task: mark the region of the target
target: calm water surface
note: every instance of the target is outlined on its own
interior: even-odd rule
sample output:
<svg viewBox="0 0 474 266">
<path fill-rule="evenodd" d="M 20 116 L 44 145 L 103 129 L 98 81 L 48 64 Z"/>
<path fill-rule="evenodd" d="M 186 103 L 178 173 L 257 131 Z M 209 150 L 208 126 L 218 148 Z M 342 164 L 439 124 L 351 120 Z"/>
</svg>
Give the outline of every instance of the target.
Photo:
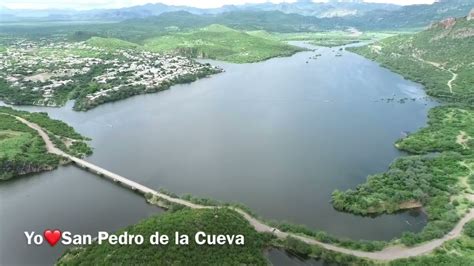
<svg viewBox="0 0 474 266">
<path fill-rule="evenodd" d="M 93 139 L 94 155 L 87 160 L 153 188 L 162 187 L 179 194 L 184 193 L 226 201 L 241 202 L 266 218 L 289 221 L 325 231 L 338 236 L 360 239 L 388 240 L 399 235 L 404 231 L 420 231 L 426 222 L 426 217 L 418 211 L 374 218 L 361 217 L 335 211 L 329 202 L 332 190 L 352 188 L 365 181 L 367 175 L 386 170 L 391 161 L 402 154 L 393 147 L 394 141 L 401 137 L 403 131 L 413 131 L 425 125 L 427 110 L 434 104 L 423 99 L 424 94 L 420 85 L 406 80 L 368 60 L 348 52 L 342 52 L 343 56 L 337 58 L 333 49 L 321 48 L 317 52 L 323 55 L 317 60 L 307 59 L 316 52 L 302 52 L 287 58 L 278 58 L 259 63 L 239 65 L 210 61 L 224 68 L 227 72 L 189 84 L 176 86 L 165 92 L 135 97 L 114 103 L 104 105 L 85 113 L 71 111 L 72 103 L 63 108 L 25 107 L 21 109 L 48 112 L 52 117 L 63 120 L 73 126 L 81 133 Z M 1 204 L 1 222 L 0 256 L 4 264 L 53 263 L 64 248 L 26 247 L 23 230 L 43 231 L 45 227 L 96 234 L 97 230 L 115 230 L 161 211 L 145 204 L 142 197 L 70 165 L 55 171 L 8 182 L 0 186 Z M 418 98 L 404 104 L 380 101 L 394 96 L 398 98 Z"/>
</svg>

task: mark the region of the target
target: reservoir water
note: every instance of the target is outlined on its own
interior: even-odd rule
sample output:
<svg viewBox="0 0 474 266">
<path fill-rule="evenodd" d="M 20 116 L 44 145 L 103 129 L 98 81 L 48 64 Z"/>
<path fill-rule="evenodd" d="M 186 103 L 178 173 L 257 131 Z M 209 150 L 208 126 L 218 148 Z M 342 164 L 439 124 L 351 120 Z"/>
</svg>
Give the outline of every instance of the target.
<svg viewBox="0 0 474 266">
<path fill-rule="evenodd" d="M 427 110 L 435 104 L 427 100 L 421 86 L 403 78 L 358 55 L 344 51 L 339 55 L 331 48 L 320 48 L 315 52 L 302 52 L 286 58 L 277 58 L 254 64 L 233 64 L 209 61 L 224 68 L 225 72 L 190 84 L 175 86 L 164 92 L 139 96 L 102 106 L 87 112 L 73 112 L 71 103 L 62 108 L 20 107 L 26 110 L 47 112 L 54 118 L 64 120 L 90 139 L 95 153 L 86 160 L 155 189 L 162 187 L 179 194 L 189 193 L 198 196 L 243 203 L 264 217 L 301 224 L 339 236 L 360 239 L 390 240 L 405 231 L 420 231 L 426 223 L 426 217 L 420 210 L 373 218 L 356 216 L 334 210 L 330 202 L 331 193 L 336 189 L 345 190 L 364 182 L 368 175 L 384 171 L 393 159 L 403 154 L 394 148 L 393 144 L 406 130 L 411 132 L 425 125 Z M 54 171 L 1 183 L 0 256 L 2 265 L 35 264 L 52 264 L 58 257 L 65 247 L 27 247 L 23 231 L 41 232 L 46 228 L 58 228 L 79 233 L 96 234 L 98 230 L 113 231 L 154 214 L 159 214 L 162 210 L 146 204 L 142 197 L 73 166 L 66 166 Z M 272 250 L 269 254 L 273 263 L 284 253 Z M 416 98 L 403 103 L 381 99 L 394 98 Z M 308 58 L 316 53 L 323 54 L 316 61 Z"/>
</svg>

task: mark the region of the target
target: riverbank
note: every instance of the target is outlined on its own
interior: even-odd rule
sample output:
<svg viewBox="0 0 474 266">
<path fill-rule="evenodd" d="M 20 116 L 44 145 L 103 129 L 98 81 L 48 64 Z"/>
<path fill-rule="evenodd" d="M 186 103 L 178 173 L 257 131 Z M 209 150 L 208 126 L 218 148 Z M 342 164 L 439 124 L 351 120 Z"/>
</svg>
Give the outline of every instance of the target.
<svg viewBox="0 0 474 266">
<path fill-rule="evenodd" d="M 459 206 L 459 201 L 458 203 L 458 207 L 456 212 L 460 212 L 455 214 L 458 215 L 463 216 L 465 213 L 462 212 L 462 210 L 466 210 L 466 208 L 468 208 L 470 204 L 469 202 L 462 202 Z M 422 238 L 420 239 L 415 239 L 415 242 L 410 242 L 410 237 L 413 237 L 410 235 L 405 235 L 405 237 L 404 241 L 408 244 L 412 244 L 411 245 L 421 242 L 425 241 L 427 240 Z M 464 216 L 466 218 L 461 219 L 460 223 L 455 225 L 454 228 L 455 229 L 459 228 L 459 226 L 466 222 L 465 221 L 464 219 L 468 220 L 472 218 L 470 212 L 469 213 L 468 215 Z M 428 252 L 433 250 L 435 248 L 440 246 L 435 244 L 433 247 L 433 241 L 432 243 L 431 241 L 426 243 L 427 248 L 428 247 L 429 251 L 422 251 L 424 252 Z M 459 236 L 460 233 L 452 232 L 445 232 L 448 234 L 440 235 L 445 237 L 451 233 L 456 236 Z M 440 232 L 436 232 L 435 234 L 425 236 L 428 237 L 439 236 Z M 459 170 L 459 174 L 464 174 L 465 170 L 461 168 L 462 169 L 457 169 Z M 449 185 L 453 188 L 452 185 L 456 186 L 456 182 L 448 184 Z M 402 252 L 411 253 L 407 250 L 411 250 L 410 248 L 406 248 L 408 249 L 404 251 Z M 453 213 L 448 211 L 447 215 L 451 215 Z M 425 254 L 426 253 L 415 253 L 419 255 Z M 423 245 L 416 247 L 425 247 L 424 243 Z M 428 158 L 421 158 L 422 160 L 426 160 Z M 456 205 L 456 203 L 452 201 L 452 204 Z M 442 230 L 446 230 L 446 226 L 445 228 L 444 226 Z M 443 243 L 449 240 L 448 238 L 447 240 L 441 242 Z M 446 217 L 442 217 L 441 219 L 446 219 Z M 386 211 L 382 209 L 380 212 Z M 451 224 L 447 226 L 447 227 L 451 227 Z M 429 161 L 425 162 L 431 163 L 433 163 Z M 452 180 L 450 181 L 452 181 L 456 178 L 452 178 Z M 440 160 L 446 159 L 445 157 Z M 456 158 L 453 159 L 456 160 Z M 442 225 L 445 226 L 447 225 Z M 432 240 L 435 241 L 437 240 Z"/>
<path fill-rule="evenodd" d="M 466 162 L 471 163 L 474 157 L 474 142 L 470 141 L 474 133 L 474 113 L 470 83 L 470 77 L 464 76 L 461 82 L 453 69 L 460 73 L 469 72 L 471 68 L 469 59 L 458 54 L 470 40 L 456 32 L 472 29 L 474 25 L 464 18 L 459 18 L 453 29 L 446 29 L 437 24 L 422 32 L 409 36 L 400 36 L 392 37 L 364 47 L 350 48 L 355 52 L 372 59 L 405 76 L 425 84 L 427 93 L 440 99 L 445 105 L 430 109 L 428 125 L 396 142 L 396 147 L 411 154 L 394 161 L 388 171 L 369 177 L 365 183 L 344 192 L 336 190 L 332 197 L 335 208 L 352 213 L 364 215 L 368 213 L 391 213 L 399 210 L 402 203 L 406 201 L 417 201 L 422 203 L 430 221 L 419 234 L 405 233 L 399 240 L 406 245 L 415 245 L 446 235 L 460 219 L 470 211 L 474 204 L 464 191 L 466 190 L 464 177 L 470 175 Z M 436 71 L 425 74 L 433 67 Z M 427 38 L 435 41 L 426 42 Z M 430 60 L 422 59 L 429 56 Z M 455 42 L 451 39 L 460 39 Z M 433 58 L 439 61 L 434 63 Z"/>
<path fill-rule="evenodd" d="M 52 143 L 46 143 L 46 147 L 43 146 L 44 136 L 41 134 L 50 134 L 48 140 L 52 139 L 62 150 L 80 157 L 92 154 L 92 150 L 85 141 L 86 139 L 75 131 L 74 129 L 63 122 L 49 118 L 45 113 L 30 113 L 16 110 L 6 107 L 0 107 L 0 180 L 7 180 L 21 176 L 55 169 L 60 165 L 65 163 L 64 158 L 61 158 L 59 153 L 52 149 Z M 42 130 L 38 131 L 30 125 L 26 118 L 38 123 L 48 130 L 47 132 Z M 68 145 L 64 144 L 67 138 Z"/>
<path fill-rule="evenodd" d="M 70 105 L 60 109 L 22 107 L 31 111 L 46 111 L 54 118 L 66 121 L 83 133 L 93 138 L 92 146 L 99 147 L 89 161 L 135 180 L 151 188 L 166 187 L 180 194 L 186 193 L 233 202 L 242 202 L 269 219 L 291 219 L 292 223 L 303 224 L 326 231 L 333 235 L 355 239 L 388 240 L 406 230 L 416 231 L 424 225 L 424 215 L 413 216 L 413 212 L 382 216 L 378 218 L 356 216 L 335 211 L 328 201 L 333 188 L 351 186 L 361 182 L 365 174 L 382 171 L 398 153 L 391 144 L 403 130 L 412 131 L 424 122 L 426 108 L 422 100 L 401 105 L 381 103 L 372 101 L 393 94 L 422 94 L 417 85 L 401 78 L 354 54 L 344 53 L 343 57 L 335 58 L 330 49 L 318 48 L 321 58 L 308 64 L 304 63 L 313 52 L 304 52 L 288 58 L 278 58 L 256 64 L 240 65 L 212 62 L 225 68 L 225 73 L 187 85 L 180 85 L 158 95 L 145 95 L 131 98 L 118 103 L 101 106 L 84 114 L 70 111 Z M 65 187 L 81 187 L 81 192 L 87 191 L 87 202 L 96 201 L 120 218 L 120 222 L 109 221 L 110 227 L 101 223 L 105 230 L 114 231 L 123 226 L 134 216 L 129 214 L 122 216 L 116 209 L 115 195 L 107 195 L 111 190 L 138 198 L 135 193 L 124 193 L 123 188 L 111 185 L 108 181 L 90 175 L 73 167 L 66 167 L 37 180 L 49 187 L 52 181 Z M 78 209 L 86 214 L 97 209 L 91 206 L 78 206 L 84 201 L 72 202 L 64 200 L 75 209 L 55 207 L 72 218 Z M 79 224 L 84 232 L 94 233 L 96 221 L 88 226 L 83 222 L 67 222 L 56 226 L 76 232 Z M 344 137 L 346 128 L 359 133 L 350 138 Z M 328 155 L 315 161 L 314 150 Z M 355 64 L 362 72 L 357 75 L 352 71 Z M 377 144 L 377 149 L 370 149 L 368 140 Z M 360 75 L 369 77 L 370 82 L 362 82 Z M 134 211 L 138 219 L 148 215 Z M 355 87 L 364 94 L 351 94 Z M 362 147 L 366 152 L 363 157 L 357 153 Z M 32 185 L 31 190 L 40 189 L 41 184 Z M 60 181 L 54 178 L 59 174 L 65 177 Z M 12 199 L 21 202 L 21 198 L 10 195 Z M 51 255 L 45 250 L 44 260 Z M 380 87 L 381 83 L 394 85 Z M 400 120 L 410 114 L 409 120 Z M 394 121 L 381 125 L 381 121 Z M 41 253 L 36 248 L 30 252 Z M 129 156 L 130 151 L 136 156 Z"/>
<path fill-rule="evenodd" d="M 465 224 L 474 218 L 474 208 L 470 210 L 468 214 L 457 224 L 451 232 L 440 239 L 425 243 L 422 245 L 410 248 L 406 247 L 401 248 L 393 247 L 387 247 L 380 251 L 370 252 L 358 251 L 327 244 L 310 237 L 299 234 L 290 233 L 281 231 L 264 223 L 241 209 L 235 207 L 219 206 L 210 206 L 202 205 L 178 198 L 172 197 L 166 194 L 152 190 L 144 195 L 150 203 L 154 203 L 161 207 L 166 207 L 172 209 L 176 209 L 173 205 L 179 205 L 187 208 L 196 209 L 224 209 L 229 208 L 238 213 L 258 232 L 271 234 L 280 239 L 287 240 L 290 238 L 294 238 L 307 244 L 320 246 L 328 250 L 337 252 L 352 256 L 380 261 L 390 261 L 398 259 L 405 258 L 427 254 L 447 241 L 457 237 L 461 234 L 461 231 Z M 35 124 L 28 121 L 21 121 L 30 127 L 38 131 L 46 144 L 50 152 L 56 153 L 65 157 L 70 158 L 70 156 L 57 149 L 42 128 Z"/>
</svg>

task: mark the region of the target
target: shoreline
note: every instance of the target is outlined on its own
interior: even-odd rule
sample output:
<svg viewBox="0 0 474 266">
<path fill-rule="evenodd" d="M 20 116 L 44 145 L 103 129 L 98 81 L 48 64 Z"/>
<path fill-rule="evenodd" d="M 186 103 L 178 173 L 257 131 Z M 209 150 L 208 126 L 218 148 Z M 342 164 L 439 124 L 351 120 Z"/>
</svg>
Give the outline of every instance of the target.
<svg viewBox="0 0 474 266">
<path fill-rule="evenodd" d="M 447 241 L 457 237 L 461 234 L 463 226 L 468 222 L 474 219 L 474 208 L 471 208 L 468 214 L 463 217 L 450 232 L 441 238 L 432 240 L 413 247 L 390 245 L 379 251 L 372 252 L 350 249 L 331 244 L 324 243 L 311 237 L 289 232 L 281 231 L 275 227 L 270 226 L 243 210 L 237 207 L 227 206 L 209 206 L 198 204 L 179 198 L 175 198 L 161 192 L 155 191 L 150 191 L 152 197 L 156 197 L 158 201 L 163 200 L 172 204 L 184 205 L 186 207 L 194 209 L 228 208 L 237 212 L 244 217 L 257 232 L 272 234 L 280 239 L 286 239 L 289 237 L 295 238 L 307 244 L 320 246 L 327 250 L 333 251 L 362 258 L 378 261 L 389 261 L 423 255 L 429 253 Z M 40 126 L 37 125 L 24 119 L 19 120 L 38 132 L 45 142 L 49 152 L 57 154 L 75 161 L 83 161 L 67 154 L 56 148 L 54 144 Z M 159 204 L 161 208 L 166 205 Z M 148 193 L 145 193 L 145 199 Z"/>
</svg>

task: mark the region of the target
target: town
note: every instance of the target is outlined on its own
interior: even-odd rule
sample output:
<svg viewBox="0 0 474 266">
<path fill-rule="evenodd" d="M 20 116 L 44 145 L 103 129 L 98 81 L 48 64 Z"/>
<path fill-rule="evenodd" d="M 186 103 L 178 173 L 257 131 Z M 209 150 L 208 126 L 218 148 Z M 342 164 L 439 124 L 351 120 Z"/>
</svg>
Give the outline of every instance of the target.
<svg viewBox="0 0 474 266">
<path fill-rule="evenodd" d="M 1 86 L 8 86 L 7 93 L 1 96 L 5 102 L 13 104 L 23 104 L 47 106 L 63 106 L 68 99 L 76 99 L 74 110 L 88 110 L 100 104 L 125 98 L 138 94 L 155 92 L 169 88 L 172 84 L 192 82 L 197 79 L 222 71 L 208 64 L 202 64 L 188 58 L 171 54 L 161 54 L 135 49 L 109 49 L 94 47 L 84 42 L 49 42 L 42 40 L 36 42 L 20 40 L 8 47 L 5 52 L 0 53 L 0 78 L 7 82 Z"/>
</svg>

